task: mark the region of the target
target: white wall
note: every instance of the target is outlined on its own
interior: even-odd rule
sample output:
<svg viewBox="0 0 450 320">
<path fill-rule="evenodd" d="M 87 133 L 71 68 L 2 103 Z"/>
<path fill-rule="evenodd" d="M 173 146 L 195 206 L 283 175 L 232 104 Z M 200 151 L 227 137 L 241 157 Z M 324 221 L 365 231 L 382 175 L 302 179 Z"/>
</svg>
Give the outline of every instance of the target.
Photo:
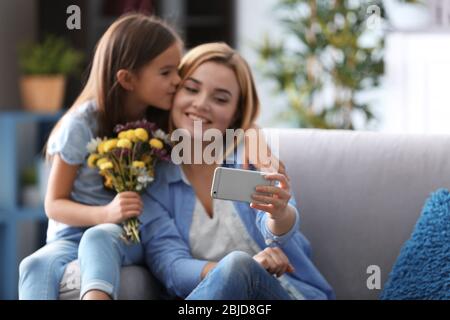
<svg viewBox="0 0 450 320">
<path fill-rule="evenodd" d="M 18 43 L 24 39 L 32 39 L 36 36 L 37 20 L 37 4 L 35 0 L 0 0 L 0 109 L 15 109 L 20 107 L 20 96 L 18 84 L 17 46 Z"/>
<path fill-rule="evenodd" d="M 429 33 L 394 33 L 387 37 L 386 46 L 386 97 L 384 114 L 385 118 L 383 131 L 394 132 L 446 134 L 450 133 L 450 93 L 449 89 L 450 79 L 450 32 L 434 33 Z"/>
<path fill-rule="evenodd" d="M 253 47 L 262 43 L 265 34 L 267 33 L 271 39 L 280 39 L 282 36 L 282 30 L 274 15 L 274 7 L 278 1 L 276 0 L 238 0 L 236 3 L 236 26 L 237 48 L 244 58 L 246 58 L 252 69 L 261 102 L 262 108 L 258 123 L 262 126 L 273 127 L 287 126 L 275 121 L 276 115 L 287 106 L 280 97 L 276 97 L 272 91 L 274 87 L 273 83 L 263 77 L 257 66 L 258 57 L 256 51 Z"/>
</svg>

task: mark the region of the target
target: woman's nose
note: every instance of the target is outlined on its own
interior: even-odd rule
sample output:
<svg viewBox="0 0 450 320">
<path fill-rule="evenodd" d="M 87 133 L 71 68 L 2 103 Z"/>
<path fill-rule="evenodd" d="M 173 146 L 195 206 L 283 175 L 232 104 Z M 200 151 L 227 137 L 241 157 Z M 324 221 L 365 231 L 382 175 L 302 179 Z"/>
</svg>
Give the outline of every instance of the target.
<svg viewBox="0 0 450 320">
<path fill-rule="evenodd" d="M 205 110 L 205 111 L 209 110 L 208 103 L 206 95 L 202 94 L 198 94 L 196 98 L 193 100 L 193 104 L 194 108 L 201 110 Z"/>
</svg>

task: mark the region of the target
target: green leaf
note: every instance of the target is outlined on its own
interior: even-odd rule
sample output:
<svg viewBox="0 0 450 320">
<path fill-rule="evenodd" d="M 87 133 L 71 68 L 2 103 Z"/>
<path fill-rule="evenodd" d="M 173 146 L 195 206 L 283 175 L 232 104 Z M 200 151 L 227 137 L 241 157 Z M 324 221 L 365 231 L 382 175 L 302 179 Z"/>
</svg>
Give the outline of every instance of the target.
<svg viewBox="0 0 450 320">
<path fill-rule="evenodd" d="M 81 52 L 71 48 L 67 42 L 62 38 L 55 37 L 57 36 L 47 35 L 42 43 L 33 43 L 27 42 L 19 44 L 19 66 L 22 74 L 29 75 L 48 75 L 61 74 L 65 75 L 74 74 L 80 71 L 80 67 L 83 60 L 83 55 Z"/>
<path fill-rule="evenodd" d="M 276 82 L 278 94 L 288 97 L 289 112 L 284 112 L 279 118 L 287 118 L 302 127 L 353 129 L 352 112 L 363 112 L 368 122 L 375 118 L 368 105 L 355 105 L 353 98 L 360 91 L 377 87 L 384 72 L 383 52 L 384 40 L 380 39 L 371 47 L 361 47 L 359 39 L 366 30 L 367 6 L 372 4 L 379 5 L 383 15 L 383 8 L 380 0 L 366 0 L 354 1 L 350 8 L 350 1 L 308 0 L 279 0 L 274 11 L 285 31 L 283 39 L 275 42 L 266 35 L 257 49 L 260 59 L 263 63 L 259 64 L 264 76 Z M 324 94 L 324 90 L 332 88 L 335 100 L 325 105 L 316 105 Z"/>
</svg>

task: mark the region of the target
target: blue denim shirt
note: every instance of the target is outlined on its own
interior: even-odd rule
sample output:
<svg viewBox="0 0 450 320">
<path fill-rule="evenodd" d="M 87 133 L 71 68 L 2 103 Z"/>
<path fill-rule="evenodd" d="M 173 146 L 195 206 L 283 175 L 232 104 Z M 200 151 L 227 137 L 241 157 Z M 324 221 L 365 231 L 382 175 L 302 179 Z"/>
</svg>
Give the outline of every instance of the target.
<svg viewBox="0 0 450 320">
<path fill-rule="evenodd" d="M 155 171 L 156 175 L 155 181 L 150 185 L 142 196 L 144 204 L 144 212 L 140 217 L 141 223 L 141 239 L 144 246 L 146 262 L 152 272 L 165 286 L 169 295 L 185 298 L 201 282 L 201 271 L 209 261 L 194 259 L 191 254 L 189 244 L 189 232 L 192 221 L 196 196 L 194 190 L 182 180 L 180 167 L 169 163 L 159 163 Z M 251 208 L 248 203 L 234 202 L 235 207 L 249 234 L 259 246 L 261 250 L 268 246 L 279 246 L 287 256 L 296 271 L 286 275 L 289 282 L 307 299 L 335 299 L 333 290 L 311 261 L 311 250 L 309 242 L 299 231 L 300 220 L 298 211 L 296 211 L 296 220 L 290 231 L 281 236 L 274 235 L 267 226 L 267 213 Z M 295 201 L 292 197 L 290 202 L 295 208 Z"/>
</svg>

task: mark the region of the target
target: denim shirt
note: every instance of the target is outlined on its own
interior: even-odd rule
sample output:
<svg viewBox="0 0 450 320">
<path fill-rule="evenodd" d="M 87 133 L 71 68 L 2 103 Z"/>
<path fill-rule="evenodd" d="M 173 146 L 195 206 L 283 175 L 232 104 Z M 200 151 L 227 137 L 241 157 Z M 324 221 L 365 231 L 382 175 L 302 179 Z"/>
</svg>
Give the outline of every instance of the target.
<svg viewBox="0 0 450 320">
<path fill-rule="evenodd" d="M 140 217 L 141 223 L 141 240 L 144 247 L 146 262 L 152 272 L 165 286 L 169 295 L 185 298 L 201 281 L 201 271 L 209 261 L 194 259 L 191 254 L 189 244 L 189 232 L 192 221 L 196 197 L 195 193 L 192 187 L 183 182 L 179 166 L 166 162 L 157 164 L 155 181 L 148 187 L 142 197 L 144 204 L 144 212 Z M 285 275 L 289 282 L 307 299 L 335 299 L 333 290 L 311 261 L 311 250 L 309 242 L 299 231 L 300 218 L 297 209 L 294 226 L 288 232 L 280 236 L 274 235 L 267 226 L 268 215 L 264 212 L 251 208 L 248 203 L 238 202 L 233 203 L 249 234 L 259 246 L 261 250 L 269 246 L 279 246 L 287 256 L 296 271 Z M 295 200 L 291 197 L 290 203 L 295 209 Z"/>
</svg>

